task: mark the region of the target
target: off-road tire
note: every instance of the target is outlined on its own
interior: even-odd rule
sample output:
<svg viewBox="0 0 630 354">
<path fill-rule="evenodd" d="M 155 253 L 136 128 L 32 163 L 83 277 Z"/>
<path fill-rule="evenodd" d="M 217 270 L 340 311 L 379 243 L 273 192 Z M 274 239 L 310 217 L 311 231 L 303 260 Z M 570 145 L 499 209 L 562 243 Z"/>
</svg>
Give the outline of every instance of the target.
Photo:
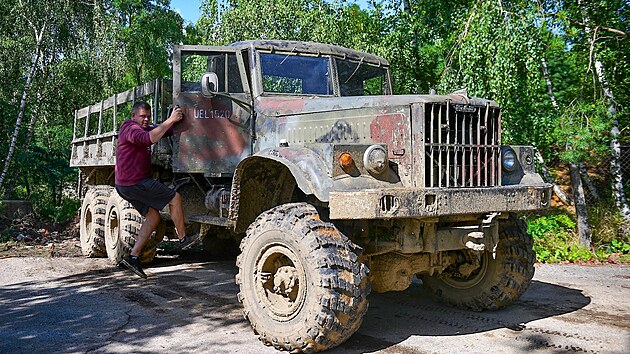
<svg viewBox="0 0 630 354">
<path fill-rule="evenodd" d="M 460 278 L 456 276 L 457 272 L 450 268 L 438 275 L 422 277 L 423 283 L 437 298 L 446 303 L 462 308 L 478 311 L 500 309 L 512 303 L 522 295 L 530 285 L 534 272 L 535 253 L 532 249 L 533 245 L 532 237 L 527 234 L 525 223 L 511 216 L 508 220 L 502 221 L 499 226 L 499 240 L 496 251 L 496 259 L 492 258 L 492 252 L 484 252 L 481 257 L 479 270 L 466 278 Z"/>
<path fill-rule="evenodd" d="M 106 208 L 111 188 L 98 186 L 89 188 L 84 196 L 81 208 L 80 221 L 80 238 L 82 253 L 85 257 L 92 258 L 107 257 L 104 235 L 105 217 Z"/>
<path fill-rule="evenodd" d="M 238 299 L 243 303 L 245 316 L 263 343 L 279 350 L 308 353 L 325 350 L 337 346 L 349 338 L 360 326 L 368 305 L 369 284 L 367 278 L 368 269 L 358 258 L 361 249 L 340 232 L 333 224 L 321 221 L 315 208 L 305 203 L 294 203 L 279 206 L 262 213 L 249 227 L 240 247 L 242 253 L 237 257 L 238 273 L 235 279 L 240 288 Z M 287 294 L 278 294 L 273 283 L 281 278 L 277 276 L 285 266 L 295 270 L 297 288 Z"/>
<path fill-rule="evenodd" d="M 118 265 L 124 256 L 130 254 L 143 221 L 143 217 L 140 214 L 129 202 L 125 200 L 114 190 L 110 197 L 106 208 L 105 231 L 105 243 L 107 251 L 107 255 L 113 265 Z M 142 264 L 147 264 L 152 262 L 155 256 L 157 244 L 163 239 L 154 231 L 145 245 L 139 257 Z"/>
</svg>

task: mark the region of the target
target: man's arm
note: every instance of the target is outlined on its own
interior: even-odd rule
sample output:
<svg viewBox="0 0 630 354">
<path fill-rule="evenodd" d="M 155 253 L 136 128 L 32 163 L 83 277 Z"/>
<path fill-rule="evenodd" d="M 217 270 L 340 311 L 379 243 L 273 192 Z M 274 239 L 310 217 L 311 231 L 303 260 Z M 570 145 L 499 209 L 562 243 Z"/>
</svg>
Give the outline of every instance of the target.
<svg viewBox="0 0 630 354">
<path fill-rule="evenodd" d="M 169 118 L 165 121 L 155 128 L 149 131 L 149 135 L 151 143 L 155 143 L 161 139 L 172 126 L 175 123 L 183 119 L 183 113 L 180 107 L 176 106 L 173 110 Z"/>
</svg>

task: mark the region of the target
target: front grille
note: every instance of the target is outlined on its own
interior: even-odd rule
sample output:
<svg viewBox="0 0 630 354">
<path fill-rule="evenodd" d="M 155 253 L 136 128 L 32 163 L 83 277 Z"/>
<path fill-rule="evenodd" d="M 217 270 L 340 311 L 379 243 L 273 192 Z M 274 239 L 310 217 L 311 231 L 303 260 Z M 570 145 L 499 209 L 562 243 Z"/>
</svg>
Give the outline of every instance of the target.
<svg viewBox="0 0 630 354">
<path fill-rule="evenodd" d="M 482 106 L 458 105 L 448 102 L 425 104 L 425 110 L 424 128 L 425 134 L 425 173 L 424 180 L 425 187 L 485 187 L 501 185 L 500 156 L 501 136 L 500 132 L 501 120 L 500 109 L 488 105 Z"/>
</svg>

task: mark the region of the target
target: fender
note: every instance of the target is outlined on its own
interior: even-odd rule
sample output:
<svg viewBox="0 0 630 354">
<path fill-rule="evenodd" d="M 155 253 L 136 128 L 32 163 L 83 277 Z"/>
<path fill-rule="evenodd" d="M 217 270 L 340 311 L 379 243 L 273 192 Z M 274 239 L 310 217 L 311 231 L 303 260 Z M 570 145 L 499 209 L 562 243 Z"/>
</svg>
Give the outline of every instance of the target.
<svg viewBox="0 0 630 354">
<path fill-rule="evenodd" d="M 305 147 L 277 147 L 263 150 L 247 158 L 240 162 L 236 169 L 233 181 L 233 188 L 238 188 L 243 174 L 246 170 L 262 160 L 271 160 L 276 161 L 287 167 L 290 172 L 294 177 L 298 187 L 307 195 L 315 195 L 321 202 L 329 202 L 329 193 L 333 186 L 333 181 L 331 177 L 331 171 L 322 158 L 317 152 Z"/>
</svg>

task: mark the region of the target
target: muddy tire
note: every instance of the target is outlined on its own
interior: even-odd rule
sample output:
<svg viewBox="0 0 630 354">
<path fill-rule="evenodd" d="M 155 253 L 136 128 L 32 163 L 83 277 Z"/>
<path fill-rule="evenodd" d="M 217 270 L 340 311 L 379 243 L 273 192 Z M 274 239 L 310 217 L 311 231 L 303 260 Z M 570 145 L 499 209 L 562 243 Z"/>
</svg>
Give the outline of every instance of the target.
<svg viewBox="0 0 630 354">
<path fill-rule="evenodd" d="M 80 238 L 82 253 L 85 257 L 91 258 L 106 257 L 106 249 L 104 237 L 105 217 L 106 208 L 111 188 L 103 187 L 95 187 L 88 190 L 84 196 L 81 208 L 80 221 Z"/>
<path fill-rule="evenodd" d="M 128 255 L 133 247 L 137 236 L 143 221 L 143 218 L 137 210 L 128 202 L 118 195 L 114 189 L 110 197 L 106 208 L 105 229 L 105 243 L 108 257 L 113 265 L 118 265 L 124 255 Z M 161 241 L 164 234 L 160 234 L 153 232 L 140 255 L 140 263 L 147 264 L 152 262 L 155 256 L 157 244 Z"/>
<path fill-rule="evenodd" d="M 332 224 L 321 221 L 315 208 L 305 203 L 293 203 L 279 206 L 262 213 L 249 227 L 240 247 L 242 252 L 237 259 L 239 271 L 235 279 L 240 288 L 238 299 L 243 303 L 245 316 L 263 344 L 272 345 L 277 349 L 295 352 L 313 352 L 325 350 L 343 343 L 359 328 L 368 306 L 367 297 L 369 290 L 366 266 L 358 260 L 359 247 L 355 245 Z"/>
<path fill-rule="evenodd" d="M 476 311 L 500 309 L 512 303 L 522 295 L 530 285 L 534 272 L 535 253 L 532 249 L 533 243 L 532 237 L 527 234 L 525 222 L 512 217 L 499 225 L 499 241 L 496 252 L 496 260 L 489 251 L 478 255 L 480 267 L 467 277 L 463 277 L 458 272 L 456 267 L 451 267 L 439 275 L 422 277 L 423 283 L 438 299 L 451 305 Z M 466 254 L 470 257 L 472 252 Z"/>
</svg>

